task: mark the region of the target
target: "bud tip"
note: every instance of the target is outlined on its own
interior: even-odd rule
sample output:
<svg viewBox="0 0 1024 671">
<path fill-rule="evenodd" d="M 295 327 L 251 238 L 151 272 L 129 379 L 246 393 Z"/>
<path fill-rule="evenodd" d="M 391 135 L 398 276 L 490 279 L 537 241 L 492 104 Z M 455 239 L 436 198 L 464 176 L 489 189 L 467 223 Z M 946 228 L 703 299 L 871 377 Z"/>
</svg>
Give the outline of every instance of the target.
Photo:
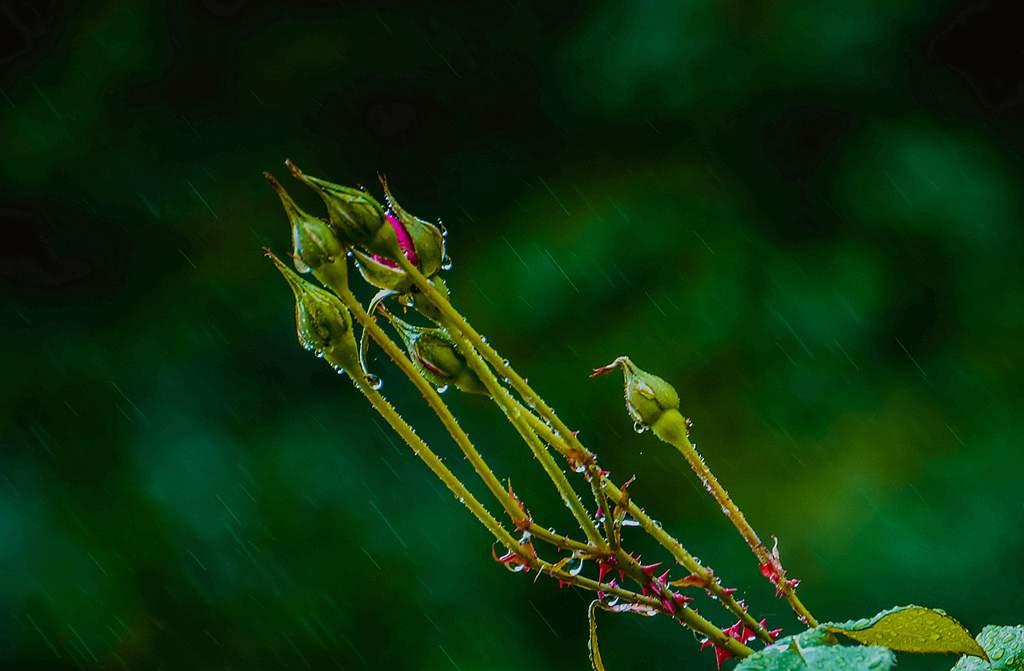
<svg viewBox="0 0 1024 671">
<path fill-rule="evenodd" d="M 593 369 L 593 371 L 589 376 L 591 379 L 610 373 L 616 369 L 621 367 L 627 370 L 634 368 L 634 366 L 628 356 L 619 356 L 613 361 L 611 363 L 601 367 Z"/>
<path fill-rule="evenodd" d="M 286 159 L 284 163 L 294 177 L 302 179 L 304 176 L 301 170 L 290 159 Z"/>
</svg>

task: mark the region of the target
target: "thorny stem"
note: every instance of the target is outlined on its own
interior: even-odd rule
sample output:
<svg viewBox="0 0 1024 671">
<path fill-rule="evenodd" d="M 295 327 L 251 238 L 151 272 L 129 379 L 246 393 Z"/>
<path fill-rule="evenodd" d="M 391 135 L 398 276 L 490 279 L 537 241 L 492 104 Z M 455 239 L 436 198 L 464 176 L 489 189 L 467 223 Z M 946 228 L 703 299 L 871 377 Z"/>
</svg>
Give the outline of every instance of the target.
<svg viewBox="0 0 1024 671">
<path fill-rule="evenodd" d="M 360 323 L 380 345 L 392 360 L 413 382 L 440 419 L 446 429 L 472 464 L 491 492 L 500 502 L 517 526 L 522 525 L 526 522 L 527 516 L 520 506 L 505 489 L 473 445 L 469 438 L 432 387 L 415 369 L 412 364 L 395 344 L 362 308 L 358 301 L 346 287 L 331 287 Z"/>
<path fill-rule="evenodd" d="M 601 551 L 607 551 L 607 545 L 564 473 L 554 460 L 527 421 L 525 415 L 531 414 L 522 407 L 497 380 L 491 370 L 461 332 L 449 331 L 473 371 L 483 383 L 493 400 L 502 410 L 506 417 L 519 433 L 543 468 L 590 542 Z"/>
<path fill-rule="evenodd" d="M 527 529 L 533 537 L 564 550 L 589 554 L 595 552 L 595 547 L 591 544 L 572 539 L 549 530 L 532 521 Z"/>
<path fill-rule="evenodd" d="M 462 316 L 450 303 L 404 255 L 398 255 L 397 261 L 423 295 L 440 311 L 443 323 L 453 335 L 457 332 L 463 335 L 482 356 L 523 398 L 544 419 L 551 423 L 558 435 L 563 437 L 562 441 L 568 443 L 576 459 L 584 460 L 585 465 L 600 477 L 599 469 L 593 468 L 594 455 L 582 445 L 574 432 L 569 429 L 553 410 L 503 358 L 484 339 Z M 676 560 L 691 572 L 707 582 L 709 590 L 763 640 L 770 642 L 772 637 L 717 581 L 681 544 L 665 532 L 634 503 L 630 501 L 629 510 L 645 531 L 672 553 Z M 608 491 L 617 502 L 621 497 L 621 493 L 610 481 Z M 554 432 L 542 422 L 537 422 L 550 434 Z"/>
<path fill-rule="evenodd" d="M 541 570 L 564 582 L 570 582 L 585 589 L 604 592 L 614 595 L 627 602 L 644 606 L 656 611 L 671 615 L 657 599 L 641 595 L 612 584 L 603 583 L 581 576 L 573 576 L 539 559 Z M 685 626 L 705 636 L 717 646 L 727 650 L 737 657 L 743 658 L 753 654 L 753 650 L 739 641 L 729 636 L 689 607 L 682 606 L 677 608 L 673 617 Z"/>
<path fill-rule="evenodd" d="M 681 543 L 663 529 L 661 525 L 646 514 L 645 510 L 630 497 L 627 502 L 629 514 L 640 524 L 641 529 L 672 554 L 673 558 L 688 571 L 705 582 L 706 589 L 763 641 L 770 642 L 774 640 L 768 631 L 751 615 L 739 603 L 732 594 L 723 587 L 716 576 L 683 547 Z M 550 427 L 530 412 L 527 418 L 534 430 L 550 445 L 567 457 L 571 459 L 571 448 L 561 435 L 554 433 Z M 593 482 L 598 481 L 602 490 L 612 502 L 618 504 L 624 500 L 625 495 L 617 486 L 601 473 L 595 463 L 588 467 Z M 606 516 L 610 514 L 606 509 Z"/>
<path fill-rule="evenodd" d="M 663 607 L 658 601 L 612 584 L 603 583 L 578 575 L 573 575 L 525 550 L 486 509 L 427 445 L 381 394 L 366 383 L 360 382 L 353 376 L 353 385 L 365 396 L 372 406 L 399 435 L 428 467 L 495 537 L 505 547 L 516 554 L 533 569 L 550 575 L 563 582 L 592 591 L 606 592 L 626 601 L 664 612 Z M 684 607 L 677 609 L 675 616 L 682 624 L 707 637 L 717 645 L 728 650 L 738 657 L 746 657 L 753 653 L 751 649 L 723 632 L 691 609 Z"/>
<path fill-rule="evenodd" d="M 705 485 L 752 551 L 760 564 L 772 567 L 775 577 L 774 584 L 801 620 L 811 627 L 817 626 L 817 621 L 802 603 L 785 577 L 785 573 L 778 559 L 760 539 L 741 511 L 708 467 L 701 456 L 685 434 L 680 433 L 671 443 L 682 454 L 698 477 Z"/>
<path fill-rule="evenodd" d="M 373 407 L 410 447 L 413 451 L 448 488 L 496 538 L 501 544 L 511 551 L 519 554 L 523 552 L 522 547 L 509 533 L 487 510 L 413 430 L 381 394 L 366 383 L 358 381 L 355 376 L 351 377 L 353 384 L 367 399 Z"/>
<path fill-rule="evenodd" d="M 593 461 L 593 456 L 578 440 L 575 435 L 560 419 L 554 411 L 503 358 L 486 341 L 412 263 L 402 255 L 396 259 L 403 269 L 413 280 L 416 286 L 440 312 L 443 318 L 443 323 L 450 331 L 455 330 L 462 332 L 472 345 L 503 379 L 507 379 L 509 383 L 522 397 L 530 407 L 535 408 L 540 416 L 550 422 L 559 433 L 565 436 L 572 446 L 589 460 Z"/>
<path fill-rule="evenodd" d="M 315 275 L 334 292 L 350 311 L 355 319 L 372 337 L 401 371 L 405 374 L 421 393 L 485 484 L 512 519 L 516 526 L 527 530 L 535 537 L 558 547 L 578 551 L 593 551 L 593 547 L 554 533 L 532 522 L 523 510 L 498 480 L 434 388 L 418 372 L 408 358 L 367 313 L 337 272 L 328 264 L 317 269 Z M 345 258 L 340 258 L 331 263 L 345 263 Z"/>
<path fill-rule="evenodd" d="M 602 485 L 604 481 L 604 477 L 600 475 L 596 478 L 593 477 L 589 478 L 592 492 L 596 503 L 602 515 L 605 534 L 613 551 L 618 550 L 621 544 L 620 530 L 615 523 L 609 504 Z"/>
</svg>

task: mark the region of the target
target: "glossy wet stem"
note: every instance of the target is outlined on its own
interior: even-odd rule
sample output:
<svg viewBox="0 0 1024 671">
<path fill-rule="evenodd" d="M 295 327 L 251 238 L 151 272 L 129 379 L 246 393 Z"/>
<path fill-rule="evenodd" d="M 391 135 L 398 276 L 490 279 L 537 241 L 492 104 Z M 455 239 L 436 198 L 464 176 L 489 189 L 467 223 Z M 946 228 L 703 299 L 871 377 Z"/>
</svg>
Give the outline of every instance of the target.
<svg viewBox="0 0 1024 671">
<path fill-rule="evenodd" d="M 403 258 L 397 258 L 404 271 L 408 273 L 420 291 L 441 313 L 444 324 L 452 335 L 461 334 L 469 343 L 520 395 L 544 419 L 551 423 L 553 429 L 542 422 L 535 423 L 535 430 L 547 432 L 557 443 L 569 446 L 563 453 L 569 458 L 580 458 L 592 473 L 599 473 L 600 469 L 596 468 L 594 455 L 582 445 L 576 436 L 548 405 L 528 384 L 483 338 L 427 279 L 416 267 Z M 766 630 L 738 604 L 734 597 L 725 591 L 716 580 L 682 545 L 663 530 L 634 503 L 630 502 L 629 511 L 647 533 L 673 554 L 677 561 L 692 573 L 707 581 L 708 589 L 731 611 L 762 639 L 769 642 L 773 640 Z M 623 495 L 614 484 L 607 482 L 606 489 L 610 497 L 618 503 Z"/>
</svg>

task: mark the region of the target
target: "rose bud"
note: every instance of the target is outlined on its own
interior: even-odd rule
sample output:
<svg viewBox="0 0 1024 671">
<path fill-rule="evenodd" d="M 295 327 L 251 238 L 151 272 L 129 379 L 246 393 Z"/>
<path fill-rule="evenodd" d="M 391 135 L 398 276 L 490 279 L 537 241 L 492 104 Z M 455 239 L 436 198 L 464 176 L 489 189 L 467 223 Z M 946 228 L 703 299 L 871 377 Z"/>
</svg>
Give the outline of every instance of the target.
<svg viewBox="0 0 1024 671">
<path fill-rule="evenodd" d="M 440 271 L 444 256 L 444 235 L 439 228 L 404 211 L 389 192 L 386 181 L 382 179 L 390 206 L 386 211 L 377 201 L 364 192 L 305 175 L 290 161 L 285 162 L 295 176 L 318 192 L 327 207 L 331 225 L 344 242 L 353 248 L 359 261 L 360 270 L 367 281 L 381 288 L 403 292 L 411 285 L 395 259 L 402 255 L 428 277 Z"/>
<path fill-rule="evenodd" d="M 410 214 L 401 207 L 390 190 L 387 179 L 381 176 L 380 180 L 385 193 L 388 206 L 388 217 L 396 231 L 406 257 L 416 265 L 425 276 L 431 277 L 440 271 L 445 261 L 445 235 L 440 227 Z"/>
<path fill-rule="evenodd" d="M 364 251 L 358 247 L 351 249 L 356 261 L 356 267 L 365 280 L 370 284 L 383 290 L 388 290 L 394 293 L 403 293 L 409 290 L 413 285 L 412 279 L 391 260 Z"/>
<path fill-rule="evenodd" d="M 686 422 L 679 410 L 680 400 L 677 392 L 668 382 L 661 378 L 638 368 L 628 357 L 620 356 L 608 365 L 595 369 L 591 377 L 608 373 L 620 367 L 624 374 L 625 399 L 627 410 L 635 423 L 634 427 L 639 433 L 649 428 L 661 439 L 667 442 L 672 442 L 677 438 L 686 436 Z"/>
<path fill-rule="evenodd" d="M 414 365 L 424 378 L 442 389 L 450 385 L 464 392 L 487 395 L 487 390 L 475 373 L 470 369 L 465 358 L 459 351 L 447 331 L 442 328 L 433 328 L 414 326 L 403 321 L 382 307 L 377 310 L 384 313 L 402 339 Z"/>
<path fill-rule="evenodd" d="M 330 224 L 343 242 L 350 246 L 359 245 L 379 254 L 391 255 L 398 248 L 398 242 L 393 228 L 389 226 L 382 206 L 370 195 L 360 190 L 342 186 L 304 174 L 295 164 L 288 159 L 285 163 L 295 177 L 317 192 L 327 207 Z"/>
<path fill-rule="evenodd" d="M 293 259 L 296 269 L 301 273 L 306 273 L 345 255 L 342 247 L 335 234 L 324 220 L 307 213 L 298 206 L 278 181 L 269 172 L 264 172 L 264 176 L 279 197 L 290 223 L 293 243 Z"/>
<path fill-rule="evenodd" d="M 333 366 L 339 372 L 343 371 L 353 375 L 360 371 L 357 348 L 350 313 L 337 297 L 327 291 L 304 280 L 273 254 L 269 249 L 265 249 L 266 254 L 282 274 L 295 295 L 297 332 L 300 344 L 305 348 L 314 352 Z"/>
<path fill-rule="evenodd" d="M 424 296 L 415 286 L 407 295 L 410 299 L 413 307 L 422 315 L 427 318 L 436 323 L 440 323 L 442 318 L 441 314 L 437 307 L 427 299 Z M 436 275 L 428 279 L 430 284 L 437 290 L 447 299 L 449 295 L 448 287 L 440 275 Z"/>
</svg>

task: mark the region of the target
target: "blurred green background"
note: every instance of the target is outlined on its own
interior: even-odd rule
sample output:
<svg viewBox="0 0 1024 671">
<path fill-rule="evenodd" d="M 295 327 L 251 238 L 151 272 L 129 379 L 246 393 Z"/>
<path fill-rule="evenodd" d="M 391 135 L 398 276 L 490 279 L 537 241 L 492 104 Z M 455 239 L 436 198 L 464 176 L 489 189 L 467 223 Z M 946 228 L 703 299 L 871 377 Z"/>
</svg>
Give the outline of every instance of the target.
<svg viewBox="0 0 1024 671">
<path fill-rule="evenodd" d="M 336 374 L 296 345 L 291 293 L 260 253 L 260 245 L 289 248 L 284 214 L 259 174 L 290 157 L 311 174 L 370 187 L 384 171 L 407 210 L 446 223 L 454 268 L 446 275 L 456 304 L 552 403 L 620 480 L 636 473 L 634 495 L 773 625 L 795 631 L 795 619 L 761 579 L 748 552 L 672 450 L 630 428 L 617 379 L 585 380 L 590 369 L 623 353 L 677 384 L 701 450 L 762 535 L 778 534 L 784 560 L 818 618 L 844 620 L 904 602 L 944 607 L 971 628 L 1022 622 L 1024 364 L 1024 233 L 1021 226 L 1022 50 L 1008 3 L 898 2 L 764 2 L 504 3 L 491 6 L 318 3 L 277 5 L 210 0 L 199 3 L 13 3 L 4 10 L 0 108 L 4 383 L 0 395 L 0 663 L 11 669 L 586 669 L 586 594 L 505 572 L 490 559 L 489 537 Z M 571 521 L 512 432 L 486 402 L 449 392 L 446 397 L 500 474 L 509 476 L 540 522 L 567 531 Z M 600 624 L 608 669 L 713 668 L 690 634 L 667 621 L 608 616 Z M 470 471 L 408 384 L 380 361 L 387 395 L 478 492 Z M 901 661 L 903 668 L 949 668 L 951 659 Z M 732 621 L 702 598 L 697 607 L 722 627 Z M 634 531 L 628 540 L 650 560 L 661 556 Z M 312 210 L 318 200 L 289 179 L 285 185 Z"/>
</svg>

